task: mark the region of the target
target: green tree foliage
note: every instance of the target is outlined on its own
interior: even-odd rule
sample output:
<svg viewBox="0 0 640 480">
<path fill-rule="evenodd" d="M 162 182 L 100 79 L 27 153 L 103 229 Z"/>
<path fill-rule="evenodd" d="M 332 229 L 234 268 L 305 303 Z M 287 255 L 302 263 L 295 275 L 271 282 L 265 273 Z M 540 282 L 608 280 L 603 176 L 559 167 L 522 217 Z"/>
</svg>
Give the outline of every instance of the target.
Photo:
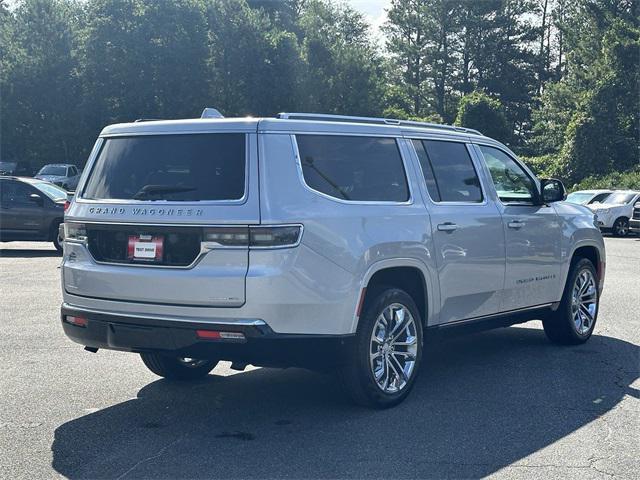
<svg viewBox="0 0 640 480">
<path fill-rule="evenodd" d="M 474 92 L 462 98 L 455 123 L 457 125 L 473 128 L 478 130 L 490 137 L 508 144 L 512 134 L 507 121 L 501 103 L 497 100 L 492 98 L 487 95 L 480 92 Z"/>
<path fill-rule="evenodd" d="M 77 4 L 55 0 L 26 0 L 21 3 L 9 20 L 4 8 L 2 34 L 3 39 L 2 82 L 2 145 L 1 152 L 4 159 L 17 158 L 26 162 L 38 162 L 42 160 L 74 157 L 83 149 L 70 118 L 79 118 L 78 100 L 81 96 L 81 85 L 78 76 L 77 44 L 79 11 Z"/>
<path fill-rule="evenodd" d="M 388 117 L 458 124 L 475 128 L 508 144 L 523 155 L 536 171 L 575 183 L 586 177 L 603 178 L 612 171 L 632 171 L 638 166 L 640 116 L 640 33 L 638 0 L 391 0 L 383 43 L 375 41 L 363 16 L 338 0 L 21 0 L 0 2 L 0 159 L 30 161 L 34 166 L 61 161 L 82 164 L 98 132 L 106 124 L 144 118 L 196 117 L 204 106 L 214 106 L 227 115 L 272 115 L 280 111 L 304 111 Z"/>
<path fill-rule="evenodd" d="M 499 99 L 504 107 L 506 116 L 518 142 L 523 144 L 530 129 L 531 100 L 536 89 L 536 67 L 538 60 L 531 43 L 538 37 L 537 29 L 526 18 L 536 11 L 536 4 L 529 0 L 487 0 L 479 2 L 460 0 L 426 0 L 420 1 L 392 0 L 386 29 L 387 47 L 392 56 L 397 82 L 403 87 L 409 102 L 395 104 L 401 108 L 409 105 L 409 113 L 420 116 L 436 113 L 449 123 L 455 119 L 459 100 L 463 95 L 479 89 Z"/>
<path fill-rule="evenodd" d="M 381 115 L 386 76 L 382 54 L 369 36 L 368 27 L 361 14 L 325 0 L 286 0 L 275 2 L 256 0 L 179 0 L 171 1 L 137 0 L 19 0 L 12 10 L 0 3 L 0 25 L 1 159 L 31 161 L 35 169 L 42 164 L 60 161 L 82 164 L 98 132 L 106 124 L 144 118 L 179 118 L 198 116 L 204 106 L 214 106 L 227 115 L 271 115 L 284 110 L 305 110 L 367 115 Z"/>
<path fill-rule="evenodd" d="M 195 0 L 177 0 L 169 2 L 154 2 L 142 0 L 90 0 L 85 6 L 86 25 L 82 32 L 82 73 L 84 81 L 84 108 L 88 123 L 96 130 L 106 123 L 129 121 L 139 118 L 166 118 L 192 116 L 207 99 L 209 48 L 209 33 L 204 8 Z"/>
<path fill-rule="evenodd" d="M 571 184 L 589 176 L 601 176 L 614 170 L 625 171 L 638 165 L 639 127 L 640 123 L 639 96 L 640 74 L 638 62 L 640 58 L 640 30 L 638 20 L 638 3 L 634 1 L 580 0 L 565 12 L 564 22 L 560 26 L 565 32 L 567 53 L 566 72 L 560 80 L 547 86 L 541 98 L 540 108 L 534 113 L 535 127 L 534 145 L 540 153 L 557 154 L 554 169 Z"/>
<path fill-rule="evenodd" d="M 305 4 L 305 8 L 299 22 L 303 38 L 302 45 L 305 72 L 301 94 L 300 103 L 306 111 L 351 114 L 378 115 L 382 112 L 381 99 L 384 93 L 383 86 L 384 74 L 381 57 L 369 37 L 368 27 L 361 14 L 347 7 L 338 7 L 323 1 L 311 0 Z"/>
</svg>

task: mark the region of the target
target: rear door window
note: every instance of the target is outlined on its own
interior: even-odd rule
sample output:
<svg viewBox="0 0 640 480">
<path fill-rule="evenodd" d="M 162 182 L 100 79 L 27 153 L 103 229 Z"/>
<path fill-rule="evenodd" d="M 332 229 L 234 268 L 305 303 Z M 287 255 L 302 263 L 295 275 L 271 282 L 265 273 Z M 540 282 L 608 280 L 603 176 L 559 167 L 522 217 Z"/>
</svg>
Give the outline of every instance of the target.
<svg viewBox="0 0 640 480">
<path fill-rule="evenodd" d="M 115 137 L 106 139 L 92 169 L 83 193 L 83 198 L 90 199 L 201 201 L 239 200 L 244 197 L 246 160 L 245 145 L 245 135 L 232 133 L 192 134 Z"/>
<path fill-rule="evenodd" d="M 429 140 L 414 140 L 413 143 L 417 153 L 430 197 L 437 202 L 462 202 L 475 203 L 483 201 L 483 197 L 479 179 L 465 144 L 456 142 Z"/>
<path fill-rule="evenodd" d="M 397 143 L 394 138 L 378 137 L 323 135 L 296 135 L 304 179 L 307 185 L 314 190 L 345 201 L 370 201 L 405 202 L 409 200 L 409 191 L 403 163 Z"/>
</svg>

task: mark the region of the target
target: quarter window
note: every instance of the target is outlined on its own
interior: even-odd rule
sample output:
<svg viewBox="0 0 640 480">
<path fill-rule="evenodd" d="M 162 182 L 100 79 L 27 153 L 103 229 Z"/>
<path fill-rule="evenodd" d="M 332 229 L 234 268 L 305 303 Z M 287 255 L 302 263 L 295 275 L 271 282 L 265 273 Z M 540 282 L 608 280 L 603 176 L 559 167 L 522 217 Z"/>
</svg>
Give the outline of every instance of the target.
<svg viewBox="0 0 640 480">
<path fill-rule="evenodd" d="M 409 192 L 403 164 L 395 138 L 352 136 L 309 135 L 296 135 L 304 180 L 309 187 L 319 192 L 347 201 L 375 201 L 404 202 L 409 199 Z"/>
<path fill-rule="evenodd" d="M 435 202 L 481 202 L 483 198 L 479 180 L 465 144 L 455 142 L 424 140 L 414 140 L 413 144 L 416 149 L 429 194 Z"/>
<path fill-rule="evenodd" d="M 500 150 L 492 147 L 484 146 L 480 146 L 486 164 L 489 170 L 499 198 L 502 202 L 509 203 L 519 203 L 532 204 L 537 195 L 537 190 L 535 182 L 516 161 Z"/>
</svg>

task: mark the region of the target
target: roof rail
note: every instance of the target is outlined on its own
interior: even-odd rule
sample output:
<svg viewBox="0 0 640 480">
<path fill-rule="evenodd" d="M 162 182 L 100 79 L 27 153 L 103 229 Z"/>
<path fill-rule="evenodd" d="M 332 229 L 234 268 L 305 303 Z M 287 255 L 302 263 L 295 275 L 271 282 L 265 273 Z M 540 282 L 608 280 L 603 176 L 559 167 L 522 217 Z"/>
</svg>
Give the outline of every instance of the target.
<svg viewBox="0 0 640 480">
<path fill-rule="evenodd" d="M 328 114 L 302 113 L 293 113 L 281 112 L 276 115 L 276 118 L 283 119 L 287 119 L 336 122 L 362 123 L 382 125 L 399 126 L 439 129 L 443 130 L 482 135 L 480 131 L 474 129 L 463 127 L 433 123 L 406 120 L 371 117 L 347 116 Z"/>
<path fill-rule="evenodd" d="M 139 118 L 134 121 L 134 123 L 147 122 L 157 121 L 161 121 L 163 119 L 147 118 Z"/>
</svg>

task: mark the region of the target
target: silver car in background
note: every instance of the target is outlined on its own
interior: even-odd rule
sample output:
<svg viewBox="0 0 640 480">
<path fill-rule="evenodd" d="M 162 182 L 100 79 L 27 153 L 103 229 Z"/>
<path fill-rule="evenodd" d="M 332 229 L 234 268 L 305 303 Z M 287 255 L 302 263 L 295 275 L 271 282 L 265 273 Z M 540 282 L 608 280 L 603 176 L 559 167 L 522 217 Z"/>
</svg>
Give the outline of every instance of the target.
<svg viewBox="0 0 640 480">
<path fill-rule="evenodd" d="M 49 164 L 42 167 L 34 177 L 57 185 L 68 191 L 74 191 L 77 187 L 81 174 L 80 168 L 72 164 Z"/>
<path fill-rule="evenodd" d="M 233 362 L 233 368 L 242 369 L 249 363 L 264 366 L 296 366 L 337 371 L 346 390 L 357 403 L 380 408 L 395 405 L 407 396 L 421 367 L 426 330 L 433 334 L 456 328 L 489 328 L 540 319 L 550 340 L 564 345 L 587 342 L 596 323 L 605 270 L 605 244 L 588 208 L 564 202 L 565 190 L 558 180 L 538 180 L 506 146 L 471 129 L 387 119 L 284 113 L 274 118 L 215 118 L 127 123 L 105 127 L 96 143 L 65 220 L 61 318 L 65 334 L 91 351 L 103 348 L 139 353 L 149 369 L 165 378 L 183 380 L 206 376 L 221 359 Z"/>
</svg>

